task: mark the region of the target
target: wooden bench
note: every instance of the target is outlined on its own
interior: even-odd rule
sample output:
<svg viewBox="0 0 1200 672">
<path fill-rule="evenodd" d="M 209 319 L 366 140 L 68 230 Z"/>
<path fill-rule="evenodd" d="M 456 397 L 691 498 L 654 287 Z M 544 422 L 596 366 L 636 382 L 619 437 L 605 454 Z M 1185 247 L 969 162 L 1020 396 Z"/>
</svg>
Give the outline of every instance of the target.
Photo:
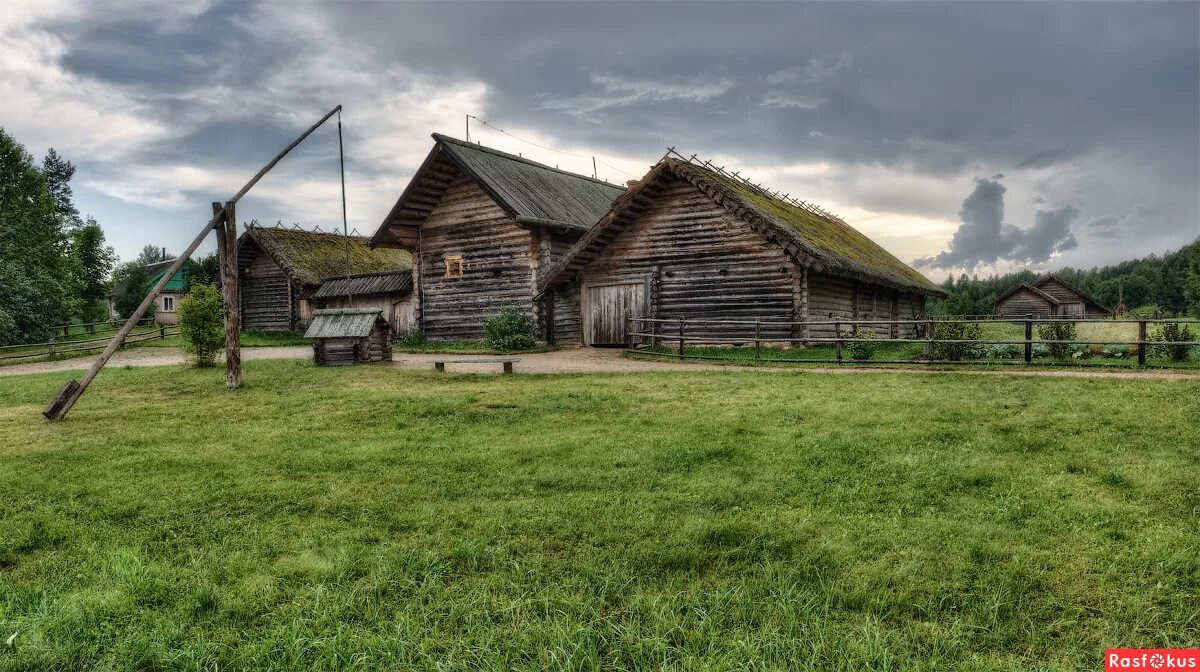
<svg viewBox="0 0 1200 672">
<path fill-rule="evenodd" d="M 434 360 L 435 371 L 444 372 L 446 363 L 467 364 L 476 364 L 499 363 L 503 363 L 503 372 L 507 374 L 513 373 L 513 363 L 520 361 L 520 358 L 494 358 L 490 359 L 452 359 Z"/>
</svg>

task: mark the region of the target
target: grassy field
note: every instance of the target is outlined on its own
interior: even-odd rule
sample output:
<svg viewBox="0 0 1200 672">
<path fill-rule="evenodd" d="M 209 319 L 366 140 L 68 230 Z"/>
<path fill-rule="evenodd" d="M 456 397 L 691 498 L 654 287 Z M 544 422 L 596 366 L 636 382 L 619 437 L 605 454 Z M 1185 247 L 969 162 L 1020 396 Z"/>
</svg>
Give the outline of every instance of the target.
<svg viewBox="0 0 1200 672">
<path fill-rule="evenodd" d="M 184 343 L 183 338 L 178 335 L 178 327 L 166 327 L 167 331 L 160 331 L 159 326 L 137 327 L 129 337 L 137 340 L 124 346 L 130 348 L 139 347 L 182 347 Z M 309 345 L 310 343 L 299 335 L 291 333 L 259 332 L 242 332 L 240 340 L 242 347 L 256 347 Z M 108 340 L 115 334 L 106 333 L 89 337 L 89 340 L 104 339 L 82 345 L 66 343 L 60 344 L 59 349 L 87 348 L 55 355 L 54 360 L 93 357 L 108 345 Z M 34 356 L 6 359 L 0 359 L 0 366 L 44 361 L 48 359 L 44 345 L 35 348 L 0 351 L 0 358 L 28 354 L 41 356 Z M 83 336 L 72 335 L 72 340 L 81 340 Z M 168 334 L 163 338 L 155 337 L 159 333 Z"/>
<path fill-rule="evenodd" d="M 1104 647 L 1200 646 L 1200 383 L 1189 380 L 1068 379 L 909 373 L 677 372 L 614 375 L 439 375 L 377 367 L 318 369 L 299 361 L 246 362 L 246 388 L 226 392 L 221 371 L 167 367 L 105 371 L 65 423 L 48 424 L 38 414 L 65 374 L 0 378 L 0 670 L 126 669 L 534 669 L 1055 670 L 1098 669 Z"/>
</svg>

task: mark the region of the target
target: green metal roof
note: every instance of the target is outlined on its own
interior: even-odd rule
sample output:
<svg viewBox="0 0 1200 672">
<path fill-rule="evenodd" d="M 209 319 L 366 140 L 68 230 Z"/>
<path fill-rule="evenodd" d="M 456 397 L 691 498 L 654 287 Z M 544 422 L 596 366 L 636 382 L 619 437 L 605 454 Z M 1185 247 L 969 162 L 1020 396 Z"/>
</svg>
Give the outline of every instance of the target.
<svg viewBox="0 0 1200 672">
<path fill-rule="evenodd" d="M 527 159 L 439 134 L 432 135 L 449 155 L 481 184 L 519 223 L 544 224 L 587 230 L 606 214 L 615 199 L 625 191 L 624 187 L 550 167 Z"/>
<path fill-rule="evenodd" d="M 179 293 L 184 291 L 188 275 L 188 264 L 186 263 L 174 274 L 161 291 Z M 166 260 L 146 265 L 143 269 L 148 277 L 149 283 L 152 287 L 156 283 L 175 261 L 175 259 Z M 124 293 L 129 279 L 125 278 L 108 292 L 110 297 L 116 297 Z"/>
</svg>

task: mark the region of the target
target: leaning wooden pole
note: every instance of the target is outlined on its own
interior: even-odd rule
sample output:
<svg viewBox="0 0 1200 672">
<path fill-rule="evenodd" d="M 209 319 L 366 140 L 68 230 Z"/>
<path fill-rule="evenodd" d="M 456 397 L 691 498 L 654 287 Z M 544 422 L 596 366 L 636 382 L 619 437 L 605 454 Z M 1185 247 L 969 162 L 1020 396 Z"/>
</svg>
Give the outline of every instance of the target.
<svg viewBox="0 0 1200 672">
<path fill-rule="evenodd" d="M 215 213 L 194 240 L 166 271 L 126 322 L 80 381 L 69 380 L 45 409 L 42 414 L 51 421 L 63 419 L 114 353 L 121 347 L 128 335 L 140 320 L 150 304 L 154 302 L 165 285 L 191 256 L 214 228 L 218 228 L 218 236 L 223 236 L 226 243 L 225 248 L 236 247 L 236 223 L 228 224 L 234 213 L 234 205 L 242 197 L 287 154 L 343 108 L 338 105 L 298 137 L 267 164 L 226 203 L 219 213 Z M 226 321 L 227 345 L 231 324 Z M 233 271 L 235 293 L 236 289 L 236 262 Z M 238 381 L 240 384 L 240 357 L 238 357 Z M 228 244 L 232 233 L 233 245 Z M 233 326 L 234 334 L 238 331 L 237 326 Z M 236 312 L 233 320 L 236 325 L 237 319 Z M 227 255 L 231 252 L 226 248 Z"/>
</svg>

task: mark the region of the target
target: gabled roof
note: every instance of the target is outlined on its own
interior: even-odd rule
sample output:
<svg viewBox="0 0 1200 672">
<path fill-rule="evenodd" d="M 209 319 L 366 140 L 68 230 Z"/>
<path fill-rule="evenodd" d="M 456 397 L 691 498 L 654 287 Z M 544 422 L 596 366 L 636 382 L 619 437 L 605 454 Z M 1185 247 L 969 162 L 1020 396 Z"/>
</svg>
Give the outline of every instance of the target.
<svg viewBox="0 0 1200 672">
<path fill-rule="evenodd" d="M 250 240 L 260 246 L 290 279 L 304 286 L 314 287 L 329 279 L 347 276 L 347 237 L 337 233 L 325 233 L 275 227 L 249 226 L 239 239 L 239 250 Z M 404 271 L 412 269 L 412 256 L 407 251 L 391 249 L 371 249 L 367 237 L 349 236 L 350 272 L 359 274 Z"/>
<path fill-rule="evenodd" d="M 324 298 L 357 295 L 401 293 L 411 289 L 412 283 L 412 273 L 408 271 L 394 273 L 380 273 L 355 275 L 348 278 L 336 278 L 325 281 L 313 295 L 313 298 Z"/>
<path fill-rule="evenodd" d="M 381 310 L 377 308 L 342 308 L 314 310 L 312 319 L 304 334 L 303 338 L 360 338 L 369 336 L 377 321 L 386 324 L 381 315 Z"/>
<path fill-rule="evenodd" d="M 469 175 L 516 223 L 527 226 L 547 226 L 567 230 L 586 231 L 607 212 L 614 199 L 624 192 L 623 187 L 555 168 L 517 156 L 434 133 L 435 146 L 372 238 L 372 245 L 396 245 L 395 235 L 389 232 L 391 228 L 418 227 L 459 172 Z"/>
<path fill-rule="evenodd" d="M 1054 274 L 1050 274 L 1036 280 L 1033 284 L 1037 288 L 1052 280 L 1057 282 L 1076 294 L 1087 302 L 1107 312 L 1113 312 L 1107 307 L 1102 305 L 1089 295 L 1058 276 Z"/>
<path fill-rule="evenodd" d="M 996 304 L 1023 289 L 1028 291 L 1044 299 L 1052 305 L 1056 306 L 1061 304 L 1059 300 L 1035 286 L 1023 282 L 996 298 L 994 303 Z"/>
<path fill-rule="evenodd" d="M 724 173 L 681 159 L 665 158 L 613 205 L 612 210 L 553 266 L 539 285 L 539 292 L 565 279 L 602 253 L 602 248 L 651 203 L 657 192 L 656 182 L 674 177 L 688 181 L 731 213 L 785 249 L 801 262 L 819 272 L 862 279 L 903 290 L 932 295 L 944 295 L 945 291 L 842 220 L 794 204 L 758 187 Z"/>
</svg>

